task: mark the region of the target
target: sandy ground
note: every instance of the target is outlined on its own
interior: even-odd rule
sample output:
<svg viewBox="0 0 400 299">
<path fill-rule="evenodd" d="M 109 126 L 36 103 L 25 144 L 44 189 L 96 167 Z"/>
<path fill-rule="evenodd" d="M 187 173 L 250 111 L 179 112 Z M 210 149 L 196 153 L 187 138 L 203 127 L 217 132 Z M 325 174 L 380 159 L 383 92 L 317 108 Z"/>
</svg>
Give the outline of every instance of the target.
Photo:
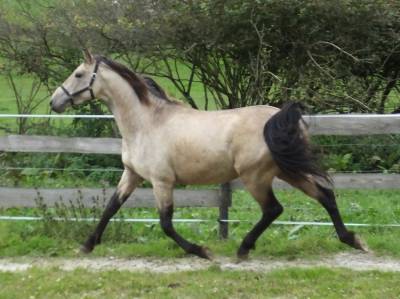
<svg viewBox="0 0 400 299">
<path fill-rule="evenodd" d="M 6 271 L 15 272 L 27 270 L 32 267 L 43 268 L 50 268 L 55 267 L 67 271 L 72 271 L 76 269 L 81 268 L 93 271 L 104 271 L 111 270 L 132 271 L 136 272 L 145 271 L 164 273 L 180 271 L 193 271 L 205 269 L 211 267 L 218 267 L 222 270 L 232 270 L 247 271 L 266 272 L 278 269 L 293 267 L 307 268 L 310 267 L 325 267 L 346 268 L 358 271 L 372 270 L 400 272 L 400 260 L 396 260 L 388 258 L 375 256 L 370 253 L 340 253 L 340 254 L 326 257 L 315 260 L 282 260 L 252 259 L 238 263 L 235 259 L 218 257 L 211 261 L 204 260 L 194 257 L 171 259 L 138 258 L 132 259 L 102 258 L 92 258 L 88 257 L 80 258 L 13 258 L 8 259 L 0 258 L 0 271 Z"/>
</svg>

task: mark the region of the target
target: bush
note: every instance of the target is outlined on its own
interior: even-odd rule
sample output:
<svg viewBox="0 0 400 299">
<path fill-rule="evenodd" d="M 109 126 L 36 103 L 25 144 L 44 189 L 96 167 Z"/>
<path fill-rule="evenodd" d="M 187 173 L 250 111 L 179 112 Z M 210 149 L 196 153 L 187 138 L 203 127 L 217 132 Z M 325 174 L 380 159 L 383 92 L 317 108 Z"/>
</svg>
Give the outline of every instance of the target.
<svg viewBox="0 0 400 299">
<path fill-rule="evenodd" d="M 319 145 L 322 156 L 322 162 L 325 168 L 335 172 L 374 172 L 399 173 L 400 169 L 400 135 L 376 135 L 374 136 L 322 136 L 314 137 L 313 141 Z"/>
</svg>

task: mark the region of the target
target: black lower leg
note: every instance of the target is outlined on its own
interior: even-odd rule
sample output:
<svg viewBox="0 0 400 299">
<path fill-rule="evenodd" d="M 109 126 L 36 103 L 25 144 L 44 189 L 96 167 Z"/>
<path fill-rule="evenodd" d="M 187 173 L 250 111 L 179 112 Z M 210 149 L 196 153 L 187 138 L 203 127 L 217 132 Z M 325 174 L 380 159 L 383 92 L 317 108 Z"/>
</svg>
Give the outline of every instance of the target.
<svg viewBox="0 0 400 299">
<path fill-rule="evenodd" d="M 353 232 L 347 230 L 344 224 L 339 211 L 336 201 L 335 196 L 333 191 L 322 186 L 318 185 L 320 191 L 320 195 L 318 198 L 318 200 L 328 213 L 333 223 L 338 236 L 341 241 L 342 242 L 354 248 L 364 250 L 364 249 L 360 241 Z"/>
<path fill-rule="evenodd" d="M 187 253 L 196 255 L 203 258 L 209 259 L 210 257 L 206 249 L 196 244 L 189 242 L 179 235 L 175 230 L 173 226 L 172 220 L 173 214 L 173 205 L 167 207 L 160 210 L 160 223 L 162 228 L 166 235 L 172 239 Z"/>
<path fill-rule="evenodd" d="M 82 252 L 88 253 L 92 251 L 96 245 L 101 243 L 101 238 L 104 231 L 109 221 L 117 212 L 129 196 L 118 196 L 117 192 L 114 193 L 106 207 L 98 224 L 94 232 L 89 236 L 85 242 L 82 247 Z"/>
<path fill-rule="evenodd" d="M 239 248 L 237 253 L 238 257 L 243 258 L 247 257 L 249 251 L 255 248 L 255 244 L 260 235 L 264 232 L 273 221 L 283 212 L 283 208 L 277 200 L 271 189 L 271 191 L 268 194 L 268 199 L 264 207 L 262 207 L 262 213 L 263 211 L 262 217 L 259 221 L 253 228 L 245 237 L 242 242 Z"/>
</svg>

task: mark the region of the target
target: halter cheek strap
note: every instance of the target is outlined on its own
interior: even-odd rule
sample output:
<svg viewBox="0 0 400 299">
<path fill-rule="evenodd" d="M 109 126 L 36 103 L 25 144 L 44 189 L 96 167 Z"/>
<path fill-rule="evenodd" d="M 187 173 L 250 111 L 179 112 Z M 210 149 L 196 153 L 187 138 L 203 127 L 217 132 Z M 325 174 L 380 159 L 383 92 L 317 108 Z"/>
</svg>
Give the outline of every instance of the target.
<svg viewBox="0 0 400 299">
<path fill-rule="evenodd" d="M 92 101 L 95 97 L 92 87 L 97 76 L 97 72 L 99 67 L 99 61 L 96 61 L 95 67 L 91 77 L 91 79 L 88 86 L 75 92 L 71 93 L 62 85 L 60 86 L 64 93 L 68 96 L 71 102 L 72 106 L 74 103 L 73 101 L 74 97 L 86 91 L 89 91 L 91 96 Z"/>
</svg>

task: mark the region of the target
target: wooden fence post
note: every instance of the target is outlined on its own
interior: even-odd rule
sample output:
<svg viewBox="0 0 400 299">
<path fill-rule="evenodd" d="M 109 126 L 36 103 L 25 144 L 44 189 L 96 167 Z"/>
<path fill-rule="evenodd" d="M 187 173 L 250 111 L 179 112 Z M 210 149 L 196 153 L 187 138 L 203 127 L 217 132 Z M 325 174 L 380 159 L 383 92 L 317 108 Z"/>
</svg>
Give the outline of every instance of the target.
<svg viewBox="0 0 400 299">
<path fill-rule="evenodd" d="M 228 231 L 229 223 L 221 220 L 228 220 L 229 218 L 229 207 L 231 206 L 232 200 L 232 195 L 231 184 L 232 183 L 228 182 L 220 185 L 220 197 L 219 218 L 219 233 L 220 239 L 227 239 L 228 237 Z"/>
</svg>

